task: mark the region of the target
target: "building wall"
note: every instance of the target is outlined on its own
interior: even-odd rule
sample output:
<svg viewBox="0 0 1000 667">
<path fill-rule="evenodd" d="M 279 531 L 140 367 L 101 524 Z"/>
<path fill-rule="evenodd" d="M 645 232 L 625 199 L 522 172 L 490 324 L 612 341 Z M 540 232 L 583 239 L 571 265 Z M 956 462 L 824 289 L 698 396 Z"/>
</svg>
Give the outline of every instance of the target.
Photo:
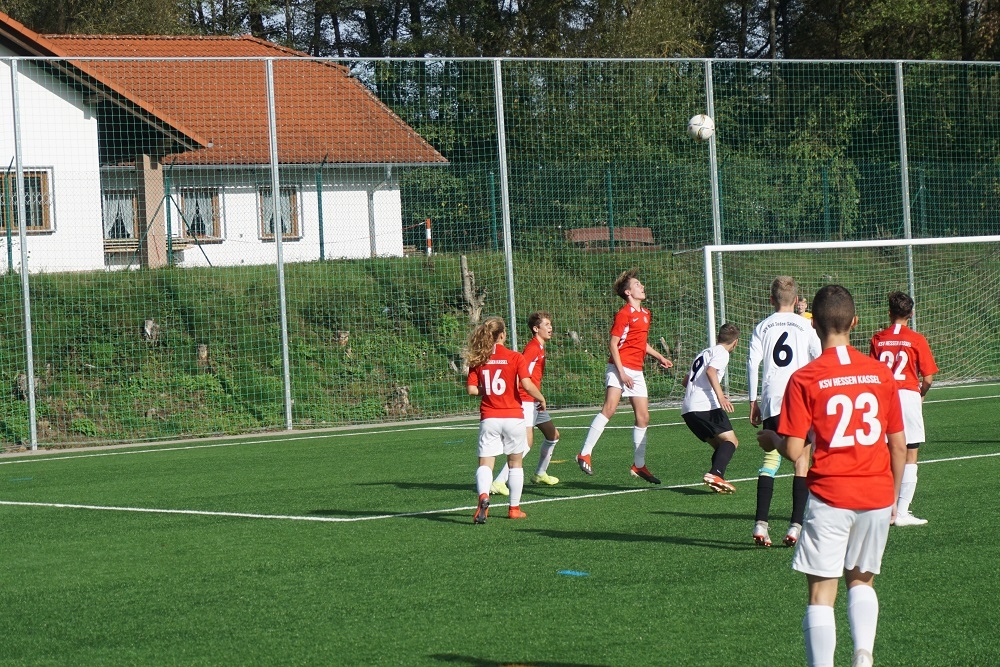
<svg viewBox="0 0 1000 667">
<path fill-rule="evenodd" d="M 50 74 L 41 72 L 36 65 L 21 61 L 19 65 L 19 96 L 22 163 L 25 170 L 46 170 L 49 174 L 50 213 L 52 232 L 31 232 L 27 238 L 28 266 L 30 272 L 76 271 L 102 269 L 104 264 L 97 120 L 83 93 L 54 80 Z M 13 120 L 12 113 L 1 113 L 0 119 L 0 169 L 6 171 L 15 153 Z M 0 60 L 0 109 L 12 109 L 12 91 L 9 61 Z M 20 267 L 20 248 L 18 235 L 14 232 L 11 247 L 15 269 Z M 0 270 L 8 270 L 5 237 L 0 237 Z M 0 58 L 14 54 L 0 47 Z"/>
</svg>

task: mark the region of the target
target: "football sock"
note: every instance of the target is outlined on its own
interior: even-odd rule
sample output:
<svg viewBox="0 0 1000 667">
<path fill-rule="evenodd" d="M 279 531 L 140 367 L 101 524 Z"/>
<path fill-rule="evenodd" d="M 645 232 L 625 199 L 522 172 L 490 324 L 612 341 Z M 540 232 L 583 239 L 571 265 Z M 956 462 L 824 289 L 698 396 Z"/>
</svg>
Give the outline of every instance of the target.
<svg viewBox="0 0 1000 667">
<path fill-rule="evenodd" d="M 603 413 L 598 413 L 593 420 L 588 431 L 581 453 L 582 456 L 590 455 L 609 420 Z"/>
<path fill-rule="evenodd" d="M 547 473 L 547 468 L 551 460 L 554 448 L 559 439 L 551 440 L 546 439 L 541 446 L 538 465 L 536 471 L 536 475 L 541 475 Z"/>
<path fill-rule="evenodd" d="M 805 641 L 807 664 L 811 667 L 832 667 L 834 663 L 834 658 L 836 643 L 836 631 L 835 616 L 833 607 L 822 605 L 807 605 L 803 624 L 803 629 Z"/>
<path fill-rule="evenodd" d="M 757 480 L 757 496 L 755 521 L 768 521 L 769 512 L 773 493 L 774 481 L 773 477 L 766 475 L 760 475 Z"/>
<path fill-rule="evenodd" d="M 495 479 L 496 482 L 506 483 L 508 479 L 509 473 L 509 466 L 505 463 L 501 470 L 497 475 Z"/>
<path fill-rule="evenodd" d="M 492 470 L 489 466 L 481 465 L 476 469 L 476 481 L 477 495 L 489 494 L 490 488 L 492 481 Z"/>
<path fill-rule="evenodd" d="M 876 592 L 871 586 L 863 585 L 857 585 L 847 589 L 847 610 L 855 652 L 862 649 L 873 652 L 879 613 L 879 605 Z"/>
<path fill-rule="evenodd" d="M 511 468 L 509 474 L 508 485 L 510 493 L 509 498 L 509 503 L 510 507 L 519 507 L 523 488 L 524 473 L 522 467 Z"/>
<path fill-rule="evenodd" d="M 905 464 L 902 477 L 899 496 L 897 504 L 897 513 L 907 513 L 914 494 L 917 481 L 917 464 Z"/>
<path fill-rule="evenodd" d="M 803 521 L 805 508 L 808 498 L 808 494 L 807 477 L 793 476 L 792 490 L 793 500 L 792 504 L 791 523 L 802 525 Z"/>
<path fill-rule="evenodd" d="M 728 465 L 736 450 L 736 445 L 729 441 L 724 441 L 715 448 L 712 458 L 712 462 L 711 473 L 723 478 L 725 478 L 725 472 Z"/>
<path fill-rule="evenodd" d="M 634 464 L 637 468 L 641 468 L 645 466 L 646 438 L 647 428 L 633 427 L 634 458 Z"/>
</svg>

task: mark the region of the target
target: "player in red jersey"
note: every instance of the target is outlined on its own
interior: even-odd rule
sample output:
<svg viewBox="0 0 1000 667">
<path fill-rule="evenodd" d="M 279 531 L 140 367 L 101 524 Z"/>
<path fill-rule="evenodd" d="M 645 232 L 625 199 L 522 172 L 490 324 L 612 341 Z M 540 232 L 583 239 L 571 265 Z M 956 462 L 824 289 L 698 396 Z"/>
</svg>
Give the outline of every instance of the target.
<svg viewBox="0 0 1000 667">
<path fill-rule="evenodd" d="M 648 395 L 643 373 L 643 362 L 647 354 L 656 358 L 662 368 L 672 368 L 672 363 L 647 343 L 651 312 L 641 306 L 646 297 L 645 288 L 638 278 L 638 269 L 631 269 L 622 273 L 614 283 L 615 292 L 626 302 L 616 315 L 611 329 L 609 346 L 610 356 L 606 371 L 606 397 L 602 410 L 593 420 L 577 460 L 582 472 L 592 476 L 591 453 L 623 396 L 629 398 L 635 414 L 635 425 L 633 431 L 634 456 L 631 474 L 657 485 L 661 482 L 645 466 L 646 434 L 649 420 Z"/>
<path fill-rule="evenodd" d="M 761 431 L 758 440 L 766 451 L 776 448 L 785 458 L 794 461 L 802 454 L 811 429 L 815 436 L 813 461 L 807 476 L 809 494 L 802 533 L 791 566 L 808 577 L 809 599 L 803 624 L 809 666 L 833 666 L 836 639 L 834 607 L 840 574 L 847 580 L 848 616 L 854 642 L 854 667 L 871 665 L 878 617 L 878 600 L 872 582 L 879 571 L 907 453 L 898 391 L 889 368 L 849 346 L 850 331 L 857 323 L 853 299 L 846 288 L 830 284 L 820 289 L 812 303 L 813 321 L 822 344 L 823 354 L 791 375 L 783 397 L 778 430 L 783 439 L 770 430 Z"/>
<path fill-rule="evenodd" d="M 547 473 L 553 450 L 559 439 L 559 433 L 547 411 L 538 407 L 534 398 L 522 388 L 519 393 L 524 411 L 528 451 L 533 447 L 533 430 L 536 425 L 545 438 L 541 448 L 537 468 L 532 480 L 535 484 L 556 485 L 559 479 Z M 532 381 L 540 391 L 545 365 L 545 343 L 552 338 L 553 330 L 551 314 L 543 311 L 537 311 L 528 316 L 527 325 L 534 335 L 521 352 L 527 362 Z M 507 484 L 509 473 L 509 466 L 505 464 L 491 485 L 490 492 L 503 495 L 509 495 Z"/>
<path fill-rule="evenodd" d="M 906 324 L 912 315 L 914 303 L 911 297 L 901 291 L 894 291 L 888 295 L 889 314 L 892 325 L 872 336 L 870 351 L 871 356 L 886 364 L 892 371 L 898 386 L 903 415 L 907 447 L 906 464 L 904 468 L 897 503 L 896 526 L 926 525 L 926 520 L 915 517 L 909 510 L 917 481 L 918 447 L 926 441 L 922 409 L 923 398 L 929 390 L 938 368 L 925 337 L 909 328 Z"/>
<path fill-rule="evenodd" d="M 506 334 L 504 321 L 497 317 L 490 317 L 474 330 L 468 341 L 467 360 L 470 368 L 467 380 L 468 395 L 481 396 L 480 411 L 481 417 L 478 446 L 479 465 L 476 472 L 476 484 L 479 501 L 473 520 L 478 524 L 486 523 L 489 505 L 489 491 L 493 475 L 493 467 L 496 455 L 505 454 L 510 468 L 509 480 L 510 498 L 508 518 L 521 519 L 526 516 L 519 507 L 523 484 L 522 457 L 527 445 L 523 410 L 519 394 L 520 386 L 545 409 L 545 398 L 532 382 L 526 361 L 520 353 L 505 348 Z"/>
</svg>

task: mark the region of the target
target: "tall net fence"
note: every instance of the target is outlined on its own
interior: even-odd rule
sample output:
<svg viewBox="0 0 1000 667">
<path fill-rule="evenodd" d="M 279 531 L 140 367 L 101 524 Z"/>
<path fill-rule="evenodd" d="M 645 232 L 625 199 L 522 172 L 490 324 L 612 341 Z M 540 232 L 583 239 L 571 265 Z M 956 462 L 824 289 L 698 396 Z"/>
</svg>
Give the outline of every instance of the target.
<svg viewBox="0 0 1000 667">
<path fill-rule="evenodd" d="M 640 267 L 653 314 L 650 342 L 684 368 L 705 344 L 706 310 L 701 246 L 709 244 L 998 234 L 1000 94 L 994 65 L 870 62 L 443 60 L 314 60 L 251 40 L 45 37 L 70 59 L 15 58 L 0 52 L 0 202 L 4 311 L 1 374 L 11 387 L 0 399 L 0 438 L 8 448 L 30 443 L 33 422 L 41 446 L 160 438 L 465 414 L 476 408 L 464 392 L 463 344 L 472 326 L 486 316 L 514 317 L 518 347 L 527 343 L 526 317 L 535 310 L 551 312 L 556 335 L 549 345 L 545 394 L 555 408 L 599 404 L 611 317 L 620 305 L 610 286 L 622 269 Z M 735 286 L 767 284 L 778 268 L 762 261 L 723 268 L 726 316 L 748 331 L 761 291 Z M 709 145 L 686 136 L 686 120 L 712 106 L 717 124 L 714 162 Z M 680 374 L 649 369 L 653 400 L 679 397 Z M 25 240 L 33 335 L 27 340 L 22 296 L 22 232 Z M 941 379 L 983 377 L 1000 372 L 973 373 L 947 355 Z M 899 284 L 898 263 L 885 263 L 870 293 Z M 836 273 L 806 260 L 799 271 L 806 286 Z M 936 290 L 953 271 L 942 267 L 925 289 Z M 713 176 L 720 198 L 713 208 Z"/>
</svg>

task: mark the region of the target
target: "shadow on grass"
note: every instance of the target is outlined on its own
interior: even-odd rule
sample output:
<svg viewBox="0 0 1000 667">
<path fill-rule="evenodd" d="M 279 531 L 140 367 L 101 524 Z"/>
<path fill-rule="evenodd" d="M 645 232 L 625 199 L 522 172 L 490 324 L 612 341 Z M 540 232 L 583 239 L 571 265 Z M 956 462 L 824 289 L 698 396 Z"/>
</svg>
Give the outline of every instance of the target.
<svg viewBox="0 0 1000 667">
<path fill-rule="evenodd" d="M 449 491 L 453 490 L 468 491 L 475 488 L 474 483 L 462 484 L 436 483 L 426 482 L 388 481 L 390 482 L 373 482 L 356 484 L 356 486 L 363 487 L 372 487 L 391 486 L 405 490 L 420 490 L 443 491 Z"/>
<path fill-rule="evenodd" d="M 475 667 L 604 667 L 596 663 L 585 663 L 554 661 L 543 661 L 539 662 L 518 660 L 508 661 L 500 661 L 484 659 L 471 656 L 466 656 L 451 654 L 437 654 L 428 656 L 440 662 Z"/>
<path fill-rule="evenodd" d="M 677 517 L 704 519 L 729 520 L 753 523 L 753 516 L 749 514 L 723 513 L 717 513 L 713 514 L 709 513 L 684 512 L 657 510 L 650 513 L 654 514 L 658 514 Z"/>
<path fill-rule="evenodd" d="M 593 531 L 562 531 L 546 529 L 529 529 L 524 531 L 556 539 L 626 542 L 652 542 L 701 547 L 733 551 L 751 551 L 757 549 L 757 546 L 729 541 L 698 538 L 690 538 L 673 535 L 647 535 Z"/>
</svg>

